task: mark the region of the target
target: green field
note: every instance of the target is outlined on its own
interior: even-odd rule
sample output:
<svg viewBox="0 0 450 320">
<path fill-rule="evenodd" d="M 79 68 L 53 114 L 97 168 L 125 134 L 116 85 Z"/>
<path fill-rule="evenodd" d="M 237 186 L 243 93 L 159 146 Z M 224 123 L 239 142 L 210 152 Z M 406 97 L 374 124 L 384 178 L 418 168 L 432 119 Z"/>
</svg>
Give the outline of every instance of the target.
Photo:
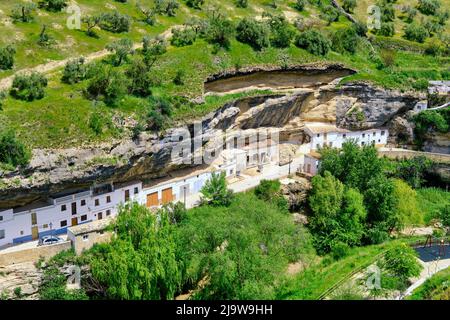
<svg viewBox="0 0 450 320">
<path fill-rule="evenodd" d="M 398 88 L 402 90 L 424 89 L 428 80 L 449 78 L 450 57 L 434 57 L 408 51 L 397 51 L 393 67 L 381 69 L 371 60 L 368 41 L 360 41 L 356 55 L 342 54 L 332 51 L 325 57 L 315 56 L 292 45 L 288 48 L 282 49 L 271 47 L 261 51 L 254 51 L 249 45 L 241 43 L 233 38 L 229 49 L 214 50 L 214 46 L 199 38 L 193 45 L 182 47 L 169 46 L 167 52 L 156 62 L 153 72 L 160 82 L 151 89 L 155 96 L 177 96 L 192 98 L 200 96 L 203 91 L 203 81 L 212 73 L 255 65 L 281 65 L 287 62 L 291 65 L 321 61 L 340 62 L 359 71 L 356 75 L 349 77 L 343 81 L 366 80 L 388 88 Z M 117 34 L 97 29 L 98 39 L 86 36 L 84 23 L 81 30 L 69 30 L 65 25 L 68 14 L 64 12 L 55 13 L 37 9 L 34 21 L 26 23 L 13 23 L 9 17 L 14 1 L 6 0 L 0 3 L 0 25 L 5 31 L 0 34 L 0 45 L 13 44 L 17 49 L 16 62 L 13 70 L 0 71 L 0 79 L 9 76 L 15 72 L 45 63 L 93 53 L 104 49 L 107 44 L 119 38 L 129 38 L 138 44 L 144 35 L 156 35 L 164 33 L 172 26 L 181 25 L 194 16 L 207 17 L 206 8 L 213 4 L 235 22 L 245 16 L 261 15 L 265 11 L 284 14 L 292 24 L 300 15 L 325 32 L 330 33 L 339 28 L 351 25 L 343 16 L 329 26 L 319 18 L 319 10 L 309 3 L 304 12 L 298 12 L 294 7 L 294 1 L 276 1 L 277 9 L 271 6 L 272 1 L 250 0 L 247 8 L 237 8 L 233 0 L 209 1 L 201 10 L 191 9 L 182 1 L 175 17 L 157 15 L 157 22 L 153 27 L 145 24 L 133 1 L 126 3 L 100 0 L 96 1 L 78 0 L 83 14 L 103 12 L 115 9 L 132 17 L 132 27 L 128 33 Z M 145 99 L 127 96 L 114 108 L 87 99 L 83 93 L 88 81 L 72 85 L 61 84 L 61 70 L 55 70 L 48 74 L 49 83 L 44 99 L 28 102 L 21 101 L 8 97 L 3 103 L 0 119 L 0 129 L 14 128 L 23 142 L 32 147 L 67 147 L 119 138 L 130 134 L 130 130 L 121 125 L 129 119 L 139 119 L 142 115 Z M 177 105 L 172 118 L 175 122 L 184 121 L 201 116 L 215 109 L 223 103 L 239 97 L 234 94 L 222 98 L 208 97 L 204 104 L 197 105 L 191 104 Z M 47 49 L 36 44 L 43 24 L 48 26 L 49 34 L 56 42 Z M 100 134 L 94 132 L 88 125 L 92 113 L 101 114 L 105 124 Z M 397 19 L 399 32 L 390 41 L 397 41 L 419 49 L 425 46 L 401 39 L 401 20 Z M 173 79 L 179 70 L 183 70 L 185 81 L 180 85 L 175 85 Z M 363 6 L 359 5 L 355 15 L 363 21 Z M 444 4 L 448 6 L 448 0 L 444 0 Z"/>
</svg>

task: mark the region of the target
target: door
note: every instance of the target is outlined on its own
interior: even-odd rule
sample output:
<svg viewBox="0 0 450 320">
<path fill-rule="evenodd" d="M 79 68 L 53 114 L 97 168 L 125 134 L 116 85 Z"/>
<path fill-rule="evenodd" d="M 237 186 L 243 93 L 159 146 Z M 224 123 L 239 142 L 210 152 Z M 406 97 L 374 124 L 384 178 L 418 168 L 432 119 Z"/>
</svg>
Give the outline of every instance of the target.
<svg viewBox="0 0 450 320">
<path fill-rule="evenodd" d="M 78 220 L 75 216 L 75 218 L 72 218 L 72 224 L 70 225 L 74 226 L 78 225 Z"/>
<path fill-rule="evenodd" d="M 130 190 L 125 190 L 125 202 L 127 202 L 129 200 L 130 196 Z"/>
<path fill-rule="evenodd" d="M 311 174 L 311 164 L 307 164 L 307 173 L 310 174 Z"/>
<path fill-rule="evenodd" d="M 162 191 L 162 203 L 165 204 L 171 202 L 173 199 L 173 195 L 172 188 L 167 188 Z"/>
<path fill-rule="evenodd" d="M 32 240 L 37 240 L 39 237 L 38 227 L 37 226 L 33 226 L 31 232 L 32 230 Z"/>
<path fill-rule="evenodd" d="M 150 208 L 151 207 L 153 207 L 158 206 L 159 202 L 158 201 L 158 192 L 153 192 L 155 193 L 148 194 L 147 197 L 147 201 L 146 206 Z"/>
<path fill-rule="evenodd" d="M 104 213 L 100 212 L 98 214 L 98 220 L 102 220 L 103 218 L 103 214 Z"/>
<path fill-rule="evenodd" d="M 77 209 L 76 202 L 75 202 L 71 204 L 71 207 L 72 215 L 76 215 L 77 213 Z"/>
</svg>

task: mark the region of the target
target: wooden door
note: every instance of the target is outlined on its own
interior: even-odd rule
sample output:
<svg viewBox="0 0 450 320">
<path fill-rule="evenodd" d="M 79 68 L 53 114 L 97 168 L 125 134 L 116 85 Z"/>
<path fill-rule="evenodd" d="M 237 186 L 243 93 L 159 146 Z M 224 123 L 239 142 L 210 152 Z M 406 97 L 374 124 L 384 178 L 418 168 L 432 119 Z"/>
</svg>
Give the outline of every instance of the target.
<svg viewBox="0 0 450 320">
<path fill-rule="evenodd" d="M 98 220 L 102 220 L 103 218 L 103 214 L 104 213 L 100 212 L 98 214 Z"/>
<path fill-rule="evenodd" d="M 173 199 L 173 195 L 172 188 L 167 188 L 162 191 L 162 203 L 165 204 L 171 202 Z"/>
<path fill-rule="evenodd" d="M 70 225 L 74 226 L 78 225 L 78 220 L 75 216 L 75 218 L 72 218 L 72 224 Z"/>
<path fill-rule="evenodd" d="M 38 227 L 37 226 L 33 226 L 31 230 L 32 232 L 32 240 L 37 240 L 39 237 Z"/>
<path fill-rule="evenodd" d="M 311 174 L 311 164 L 307 164 L 307 173 L 310 174 Z"/>
<path fill-rule="evenodd" d="M 146 206 L 150 208 L 151 207 L 159 206 L 157 205 L 159 204 L 158 197 L 158 192 L 156 192 L 147 195 L 147 199 Z"/>
<path fill-rule="evenodd" d="M 130 198 L 130 190 L 125 190 L 125 202 L 127 202 Z"/>
</svg>

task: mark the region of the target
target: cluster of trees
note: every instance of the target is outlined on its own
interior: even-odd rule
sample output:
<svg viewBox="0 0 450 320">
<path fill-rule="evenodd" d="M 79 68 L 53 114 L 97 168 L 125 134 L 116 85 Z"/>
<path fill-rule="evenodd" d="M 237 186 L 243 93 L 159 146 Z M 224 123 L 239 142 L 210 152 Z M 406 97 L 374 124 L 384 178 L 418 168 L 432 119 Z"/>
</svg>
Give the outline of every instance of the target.
<svg viewBox="0 0 450 320">
<path fill-rule="evenodd" d="M 421 147 L 426 138 L 427 134 L 434 132 L 440 132 L 444 133 L 449 132 L 450 128 L 450 108 L 445 108 L 438 110 L 430 110 L 418 113 L 413 117 L 413 121 L 415 125 L 414 132 L 415 138 L 415 142 Z"/>
<path fill-rule="evenodd" d="M 28 147 L 24 145 L 21 141 L 17 139 L 15 132 L 10 130 L 0 132 L 0 163 L 8 166 L 14 168 L 18 166 L 25 166 L 29 161 L 31 157 L 31 153 Z"/>
<path fill-rule="evenodd" d="M 313 187 L 309 202 L 312 214 L 309 225 L 314 236 L 315 245 L 319 252 L 325 253 L 343 245 L 352 246 L 374 243 L 379 243 L 387 239 L 392 231 L 402 229 L 405 223 L 420 222 L 421 217 L 417 210 L 416 195 L 413 189 L 407 184 L 394 178 L 404 177 L 410 174 L 407 181 L 416 186 L 422 181 L 423 171 L 427 168 L 422 159 L 414 160 L 407 163 L 396 164 L 390 171 L 386 168 L 385 160 L 378 157 L 375 147 L 371 146 L 365 146 L 361 148 L 354 142 L 345 142 L 341 150 L 327 148 L 322 150 L 321 165 L 319 175 L 314 177 L 312 183 Z M 417 165 L 414 169 L 409 166 L 413 163 Z"/>
<path fill-rule="evenodd" d="M 14 59 L 16 52 L 15 48 L 11 45 L 6 45 L 8 46 L 0 47 L 0 70 L 5 70 L 12 69 L 14 65 Z"/>
<path fill-rule="evenodd" d="M 31 101 L 38 99 L 42 99 L 45 94 L 44 88 L 47 86 L 48 82 L 45 76 L 38 72 L 34 72 L 30 74 L 19 74 L 14 77 L 12 85 L 10 91 L 11 96 L 15 98 L 20 100 Z"/>
</svg>

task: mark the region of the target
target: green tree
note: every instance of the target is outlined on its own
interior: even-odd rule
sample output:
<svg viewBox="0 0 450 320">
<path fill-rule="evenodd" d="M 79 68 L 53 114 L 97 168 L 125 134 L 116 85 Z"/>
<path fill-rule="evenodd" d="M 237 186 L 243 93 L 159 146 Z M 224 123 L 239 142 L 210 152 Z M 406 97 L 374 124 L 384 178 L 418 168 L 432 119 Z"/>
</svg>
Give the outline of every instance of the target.
<svg viewBox="0 0 450 320">
<path fill-rule="evenodd" d="M 125 61 L 127 61 L 128 57 L 128 55 L 133 53 L 133 43 L 131 39 L 127 38 L 123 38 L 107 45 L 106 48 L 109 51 L 114 53 L 114 55 L 112 59 L 112 62 L 114 66 L 119 66 Z"/>
<path fill-rule="evenodd" d="M 426 15 L 435 15 L 440 8 L 441 6 L 441 2 L 438 0 L 419 0 L 418 3 L 417 7 L 420 12 Z"/>
<path fill-rule="evenodd" d="M 91 37 L 98 37 L 98 36 L 94 30 L 95 27 L 99 26 L 102 20 L 102 16 L 100 15 L 87 15 L 82 17 L 82 22 L 86 24 L 87 28 L 86 30 L 86 34 Z"/>
<path fill-rule="evenodd" d="M 325 172 L 323 176 L 319 175 L 315 176 L 312 181 L 312 190 L 309 199 L 309 204 L 313 215 L 309 218 L 309 226 L 314 238 L 314 242 L 317 250 L 321 253 L 325 253 L 329 251 L 343 243 L 350 246 L 359 245 L 364 233 L 364 221 L 366 216 L 366 212 L 363 202 L 363 197 L 357 190 L 350 188 L 346 188 L 339 180 L 332 176 L 329 172 Z"/>
<path fill-rule="evenodd" d="M 99 25 L 101 29 L 115 33 L 119 33 L 128 32 L 131 26 L 131 19 L 128 15 L 122 14 L 117 11 L 111 12 L 101 14 L 101 20 Z"/>
<path fill-rule="evenodd" d="M 229 206 L 232 200 L 233 196 L 233 192 L 227 188 L 227 185 L 225 173 L 219 173 L 221 174 L 212 173 L 210 178 L 205 184 L 200 191 L 201 195 L 202 193 L 201 200 L 202 204 L 207 204 L 213 206 Z"/>
<path fill-rule="evenodd" d="M 151 88 L 153 84 L 152 74 L 149 71 L 147 64 L 140 58 L 135 58 L 125 72 L 126 75 L 130 80 L 129 90 L 128 88 L 129 93 L 134 95 L 144 97 L 148 96 L 152 94 Z"/>
<path fill-rule="evenodd" d="M 94 113 L 92 113 L 89 119 L 88 125 L 91 130 L 98 136 L 99 135 L 103 132 L 103 129 L 104 121 L 100 113 L 96 112 Z"/>
<path fill-rule="evenodd" d="M 339 10 L 334 7 L 331 5 L 327 5 L 323 7 L 322 6 L 320 17 L 328 22 L 328 25 L 331 25 L 332 22 L 335 22 L 339 20 L 340 14 Z"/>
<path fill-rule="evenodd" d="M 401 278 L 405 278 L 414 277 L 419 275 L 422 267 L 416 258 L 417 254 L 413 249 L 406 244 L 402 243 L 399 243 L 392 246 L 386 253 L 384 257 L 384 263 L 383 267 L 389 272 L 394 275 Z"/>
<path fill-rule="evenodd" d="M 67 5 L 68 0 L 41 0 L 40 5 L 40 6 L 45 8 L 46 10 L 54 12 L 58 12 L 65 8 Z"/>
<path fill-rule="evenodd" d="M 405 29 L 404 37 L 408 40 L 417 42 L 422 43 L 429 37 L 429 33 L 425 27 L 416 23 L 410 23 Z"/>
<path fill-rule="evenodd" d="M 379 35 L 387 37 L 393 37 L 395 33 L 395 27 L 393 22 L 382 22 L 381 25 L 380 29 L 376 30 L 376 34 Z"/>
<path fill-rule="evenodd" d="M 234 34 L 235 29 L 231 20 L 230 20 L 223 14 L 217 9 L 213 9 L 208 12 L 209 19 L 208 20 L 208 25 L 205 36 L 206 40 L 217 47 L 221 47 L 227 49 L 230 47 L 231 39 Z"/>
<path fill-rule="evenodd" d="M 424 182 L 424 175 L 426 171 L 431 167 L 432 161 L 423 156 L 418 156 L 411 159 L 407 159 L 396 162 L 396 169 L 395 176 L 405 181 L 412 187 L 416 189 L 420 188 Z"/>
<path fill-rule="evenodd" d="M 397 199 L 396 203 L 396 207 L 394 209 L 400 217 L 400 225 L 404 226 L 409 225 L 409 226 L 416 225 L 423 223 L 423 217 L 419 209 L 418 204 L 416 191 L 411 188 L 407 183 L 399 179 L 394 179 L 394 197 Z"/>
<path fill-rule="evenodd" d="M 289 204 L 281 192 L 281 183 L 276 180 L 265 180 L 263 179 L 258 186 L 254 190 L 255 195 L 260 199 L 265 201 L 277 204 L 280 210 L 284 212 L 287 212 L 289 208 Z"/>
<path fill-rule="evenodd" d="M 269 39 L 270 31 L 267 25 L 263 22 L 261 22 L 251 18 L 243 18 L 238 24 L 236 30 L 236 37 L 238 41 L 249 44 L 256 50 L 260 50 L 263 48 L 268 47 L 270 43 Z"/>
<path fill-rule="evenodd" d="M 45 93 L 44 89 L 47 85 L 47 80 L 42 74 L 35 72 L 28 75 L 24 74 L 19 74 L 14 77 L 10 93 L 13 97 L 20 100 L 31 101 L 44 98 Z"/>
<path fill-rule="evenodd" d="M 190 8 L 198 9 L 200 10 L 203 5 L 205 1 L 206 0 L 185 0 L 187 6 L 192 7 Z"/>
<path fill-rule="evenodd" d="M 355 54 L 358 41 L 358 37 L 355 28 L 350 28 L 340 29 L 335 32 L 333 36 L 332 42 L 333 50 L 341 53 L 345 53 L 347 52 L 351 54 Z"/>
<path fill-rule="evenodd" d="M 24 166 L 28 164 L 31 157 L 31 153 L 29 149 L 20 141 L 17 138 L 14 131 L 9 130 L 7 131 L 0 132 L 0 162 L 15 167 L 20 166 Z"/>
<path fill-rule="evenodd" d="M 344 0 L 342 6 L 345 11 L 349 13 L 353 13 L 354 10 L 357 6 L 357 1 L 355 0 Z"/>
<path fill-rule="evenodd" d="M 297 47 L 302 48 L 306 50 L 310 53 L 316 55 L 324 56 L 328 53 L 331 48 L 332 43 L 327 37 L 320 32 L 314 29 L 310 29 L 300 34 L 296 37 L 295 43 Z"/>
<path fill-rule="evenodd" d="M 263 16 L 268 18 L 268 23 L 270 30 L 270 42 L 272 46 L 280 48 L 284 48 L 289 47 L 293 38 L 295 34 L 291 26 L 284 16 L 285 15 L 277 14 L 264 13 Z"/>
<path fill-rule="evenodd" d="M 242 8 L 247 8 L 248 6 L 248 0 L 236 0 L 235 2 L 237 7 Z"/>
<path fill-rule="evenodd" d="M 153 37 L 145 36 L 143 39 L 143 48 L 142 52 L 144 59 L 144 61 L 149 68 L 151 68 L 161 55 L 167 52 L 167 45 L 164 39 L 160 37 Z"/>
<path fill-rule="evenodd" d="M 85 60 L 83 57 L 79 57 L 81 58 L 71 60 L 66 64 L 64 69 L 62 78 L 61 79 L 62 82 L 70 84 L 74 84 L 79 82 L 87 78 L 87 67 L 85 64 Z"/>
<path fill-rule="evenodd" d="M 171 44 L 178 47 L 186 46 L 191 45 L 195 42 L 197 35 L 193 29 L 189 27 L 187 27 L 182 29 L 178 28 L 173 28 L 172 33 Z"/>
<path fill-rule="evenodd" d="M 36 5 L 34 3 L 30 2 L 29 3 L 25 3 L 17 4 L 13 7 L 11 14 L 11 16 L 14 22 L 19 22 L 17 21 L 24 22 L 29 22 L 33 20 L 33 14 L 36 9 Z"/>
<path fill-rule="evenodd" d="M 305 9 L 307 2 L 307 0 L 297 0 L 294 5 L 297 10 L 299 11 L 303 11 Z"/>
<path fill-rule="evenodd" d="M 93 277 L 107 287 L 106 292 L 108 298 L 113 299 L 138 300 L 161 300 L 174 299 L 175 294 L 178 290 L 181 280 L 181 275 L 176 256 L 176 244 L 175 231 L 165 210 L 158 211 L 156 215 L 152 213 L 146 208 L 136 203 L 132 203 L 121 208 L 114 226 L 116 233 L 110 244 L 105 244 L 100 246 L 99 254 L 93 255 L 90 264 Z"/>
<path fill-rule="evenodd" d="M 14 64 L 14 57 L 16 53 L 16 51 L 14 47 L 10 45 L 8 45 L 4 47 L 0 47 L 0 70 L 5 70 L 12 69 L 12 68 Z"/>
<path fill-rule="evenodd" d="M 119 99 L 121 99 L 127 92 L 130 83 L 129 79 L 125 76 L 123 72 L 117 70 L 110 66 L 105 65 L 101 65 L 96 68 L 96 73 L 89 82 L 86 90 L 90 97 L 96 99 L 103 100 L 106 104 L 111 105 L 115 105 Z"/>
</svg>

